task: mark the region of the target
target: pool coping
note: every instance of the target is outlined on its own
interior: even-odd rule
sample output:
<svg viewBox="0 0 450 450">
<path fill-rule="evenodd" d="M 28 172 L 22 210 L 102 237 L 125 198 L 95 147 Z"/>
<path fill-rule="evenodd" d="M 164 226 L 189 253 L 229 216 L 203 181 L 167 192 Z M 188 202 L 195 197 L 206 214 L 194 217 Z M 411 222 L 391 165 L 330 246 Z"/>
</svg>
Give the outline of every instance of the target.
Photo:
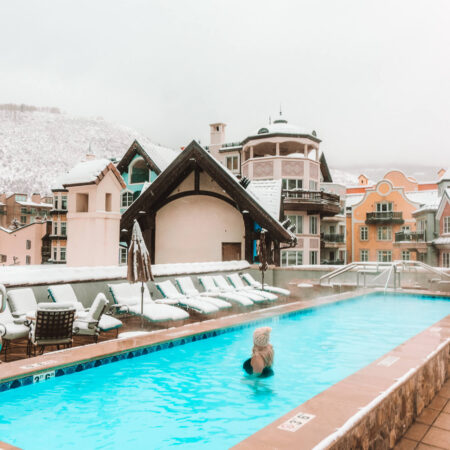
<svg viewBox="0 0 450 450">
<path fill-rule="evenodd" d="M 272 317 L 284 315 L 338 302 L 379 291 L 375 289 L 361 289 L 359 290 L 331 295 L 311 300 L 303 300 L 267 308 L 184 325 L 161 330 L 156 330 L 143 335 L 121 338 L 45 354 L 0 365 L 0 392 L 34 383 L 33 377 L 40 376 L 45 378 L 46 374 L 50 373 L 54 376 L 64 375 L 91 368 L 108 363 L 157 351 L 198 340 L 216 336 L 240 327 L 252 326 L 256 323 Z M 259 439 L 258 435 L 265 432 L 266 428 L 271 427 L 292 414 L 304 405 L 319 396 L 315 396 L 310 400 L 238 444 L 236 448 L 256 448 L 247 446 L 247 440 Z M 423 295 L 429 297 L 450 297 L 442 293 L 431 293 L 427 291 L 407 290 L 397 291 L 397 293 Z M 287 447 L 280 446 L 279 442 L 275 441 L 274 445 L 270 447 L 268 438 L 264 437 L 263 442 L 256 444 L 262 448 L 292 448 L 293 442 Z M 448 328 L 448 335 L 450 339 L 450 315 L 441 321 L 449 320 L 444 325 L 443 329 Z M 366 369 L 364 368 L 338 383 L 338 385 Z M 407 341 L 403 345 L 430 330 L 428 329 Z M 399 349 L 397 348 L 380 358 L 380 360 Z M 6 449 L 8 444 L 0 442 Z M 325 391 L 333 389 L 336 384 Z M 373 366 L 375 362 L 365 367 Z"/>
</svg>

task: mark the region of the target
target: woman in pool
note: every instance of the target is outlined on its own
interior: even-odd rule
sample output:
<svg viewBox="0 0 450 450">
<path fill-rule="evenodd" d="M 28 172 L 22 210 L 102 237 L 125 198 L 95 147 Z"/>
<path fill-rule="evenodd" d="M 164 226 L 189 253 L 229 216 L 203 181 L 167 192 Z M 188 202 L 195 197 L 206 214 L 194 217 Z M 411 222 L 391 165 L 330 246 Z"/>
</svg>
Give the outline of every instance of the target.
<svg viewBox="0 0 450 450">
<path fill-rule="evenodd" d="M 254 344 L 252 352 L 252 357 L 244 362 L 243 367 L 246 372 L 251 375 L 256 375 L 262 378 L 273 375 L 273 371 L 271 367 L 273 365 L 274 353 L 273 347 L 269 342 L 271 327 L 263 327 L 255 330 L 253 336 L 253 340 Z"/>
</svg>

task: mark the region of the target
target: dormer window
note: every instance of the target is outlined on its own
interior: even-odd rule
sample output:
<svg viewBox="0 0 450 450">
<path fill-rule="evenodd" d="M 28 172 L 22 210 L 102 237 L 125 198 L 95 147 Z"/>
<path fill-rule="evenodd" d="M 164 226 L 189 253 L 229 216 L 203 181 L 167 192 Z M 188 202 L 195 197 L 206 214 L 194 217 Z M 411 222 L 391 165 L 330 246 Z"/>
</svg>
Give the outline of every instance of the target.
<svg viewBox="0 0 450 450">
<path fill-rule="evenodd" d="M 138 159 L 132 166 L 130 170 L 130 183 L 134 184 L 137 183 L 143 183 L 147 181 L 148 183 L 149 179 L 149 170 L 144 160 L 142 159 Z"/>
</svg>

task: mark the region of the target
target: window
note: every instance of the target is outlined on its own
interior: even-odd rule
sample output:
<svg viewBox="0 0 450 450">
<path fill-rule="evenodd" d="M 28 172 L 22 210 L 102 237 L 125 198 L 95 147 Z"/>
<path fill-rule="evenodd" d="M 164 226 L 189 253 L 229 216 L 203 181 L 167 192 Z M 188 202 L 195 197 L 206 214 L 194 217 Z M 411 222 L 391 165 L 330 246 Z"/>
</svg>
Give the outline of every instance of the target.
<svg viewBox="0 0 450 450">
<path fill-rule="evenodd" d="M 445 218 L 444 216 L 443 229 L 443 233 L 445 234 L 449 234 L 450 232 L 450 216 L 446 216 Z"/>
<path fill-rule="evenodd" d="M 378 240 L 388 241 L 392 240 L 392 231 L 391 227 L 385 226 L 379 226 L 377 232 Z"/>
<path fill-rule="evenodd" d="M 67 195 L 63 195 L 61 198 L 61 209 L 63 210 L 67 210 Z"/>
<path fill-rule="evenodd" d="M 16 194 L 15 197 L 15 201 L 19 202 L 20 201 L 27 201 L 27 195 Z"/>
<path fill-rule="evenodd" d="M 282 251 L 281 254 L 281 265 L 284 266 L 293 266 L 302 265 L 303 263 L 303 252 L 301 251 Z"/>
<path fill-rule="evenodd" d="M 309 233 L 312 234 L 317 234 L 318 232 L 318 225 L 317 227 L 318 221 L 316 216 L 310 216 L 309 223 Z"/>
<path fill-rule="evenodd" d="M 376 203 L 376 211 L 379 212 L 392 212 L 393 210 L 393 203 L 391 202 L 378 202 L 380 203 Z"/>
<path fill-rule="evenodd" d="M 81 193 L 77 193 L 76 196 L 76 212 L 88 212 L 89 208 L 89 194 Z"/>
<path fill-rule="evenodd" d="M 296 229 L 295 233 L 298 234 L 302 234 L 303 232 L 303 216 L 299 215 L 288 215 L 287 218 L 290 219 L 291 223 L 291 224 L 296 226 Z"/>
<path fill-rule="evenodd" d="M 310 253 L 309 264 L 313 265 L 318 264 L 318 251 L 310 251 Z"/>
<path fill-rule="evenodd" d="M 62 261 L 66 261 L 66 247 L 61 247 L 60 250 L 60 260 Z"/>
<path fill-rule="evenodd" d="M 318 190 L 318 182 L 316 181 L 310 180 L 309 183 L 309 189 L 314 191 Z"/>
<path fill-rule="evenodd" d="M 121 207 L 124 208 L 128 208 L 133 202 L 133 195 L 131 192 L 127 191 L 125 192 L 123 192 L 121 196 Z"/>
<path fill-rule="evenodd" d="M 403 261 L 409 261 L 410 259 L 410 252 L 408 251 L 402 251 L 401 253 L 401 257 Z"/>
<path fill-rule="evenodd" d="M 28 255 L 26 255 L 26 265 L 30 265 L 31 263 L 31 257 Z"/>
<path fill-rule="evenodd" d="M 303 185 L 303 180 L 301 179 L 282 179 L 282 189 L 285 190 L 302 189 Z M 298 193 L 287 193 L 287 197 L 298 197 Z"/>
<path fill-rule="evenodd" d="M 368 262 L 369 260 L 369 250 L 363 249 L 365 250 L 360 250 L 360 261 L 363 262 Z"/>
<path fill-rule="evenodd" d="M 390 251 L 382 250 L 377 252 L 377 258 L 378 262 L 392 262 L 392 252 Z"/>
<path fill-rule="evenodd" d="M 228 169 L 233 172 L 239 172 L 239 159 L 238 155 L 233 155 L 231 156 L 226 156 L 225 160 L 227 169 Z"/>
<path fill-rule="evenodd" d="M 443 253 L 443 260 L 442 258 L 443 267 L 450 268 L 450 252 L 445 252 L 447 253 Z"/>
<path fill-rule="evenodd" d="M 5 255 L 1 254 L 0 257 L 0 262 L 2 263 L 6 263 L 7 261 L 7 255 Z"/>
<path fill-rule="evenodd" d="M 424 232 L 426 228 L 426 221 L 425 219 L 421 219 L 417 221 L 417 231 L 422 232 Z"/>
<path fill-rule="evenodd" d="M 26 248 L 27 250 L 31 249 L 31 240 L 26 240 Z"/>
<path fill-rule="evenodd" d="M 54 221 L 53 224 L 53 235 L 58 235 L 58 222 Z"/>
<path fill-rule="evenodd" d="M 409 225 L 407 226 L 403 226 L 401 227 L 401 231 L 406 234 L 410 233 L 410 227 Z"/>
<path fill-rule="evenodd" d="M 149 170 L 144 160 L 143 159 L 139 159 L 132 165 L 131 170 L 130 183 L 143 183 L 147 181 L 148 183 L 149 179 Z"/>
<path fill-rule="evenodd" d="M 361 226 L 360 229 L 360 240 L 363 241 L 367 241 L 368 239 L 368 227 L 366 226 Z"/>
<path fill-rule="evenodd" d="M 66 230 L 67 225 L 66 222 L 62 222 L 60 223 L 61 229 L 61 234 L 62 236 L 66 236 L 67 232 L 67 228 Z"/>
<path fill-rule="evenodd" d="M 57 247 L 54 247 L 53 250 L 53 261 L 57 261 L 57 257 L 58 251 Z"/>
<path fill-rule="evenodd" d="M 109 212 L 112 211 L 112 194 L 110 193 L 106 193 L 105 196 L 105 211 Z"/>
<path fill-rule="evenodd" d="M 119 263 L 122 264 L 126 264 L 127 262 L 127 248 L 121 247 L 120 246 L 119 253 Z"/>
<path fill-rule="evenodd" d="M 26 224 L 27 222 L 27 218 L 26 216 L 22 216 L 20 217 L 20 221 L 22 224 Z"/>
<path fill-rule="evenodd" d="M 21 209 L 21 214 L 27 214 L 27 209 L 23 207 Z"/>
</svg>

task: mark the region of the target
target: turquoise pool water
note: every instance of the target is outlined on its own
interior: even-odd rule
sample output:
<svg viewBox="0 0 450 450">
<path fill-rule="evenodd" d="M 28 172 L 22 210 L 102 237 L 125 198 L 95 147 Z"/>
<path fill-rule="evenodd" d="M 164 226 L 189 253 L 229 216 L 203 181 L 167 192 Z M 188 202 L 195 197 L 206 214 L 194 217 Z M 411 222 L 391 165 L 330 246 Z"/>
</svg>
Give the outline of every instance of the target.
<svg viewBox="0 0 450 450">
<path fill-rule="evenodd" d="M 42 383 L 9 390 L 0 394 L 0 439 L 25 449 L 160 449 L 177 446 L 184 449 L 227 449 L 300 404 L 369 363 L 450 313 L 450 300 L 373 294 L 279 318 L 268 319 L 264 324 L 273 327 L 272 339 L 275 349 L 275 376 L 267 379 L 252 379 L 244 375 L 241 365 L 251 352 L 253 327 L 240 329 L 211 338 L 61 377 Z"/>
</svg>

